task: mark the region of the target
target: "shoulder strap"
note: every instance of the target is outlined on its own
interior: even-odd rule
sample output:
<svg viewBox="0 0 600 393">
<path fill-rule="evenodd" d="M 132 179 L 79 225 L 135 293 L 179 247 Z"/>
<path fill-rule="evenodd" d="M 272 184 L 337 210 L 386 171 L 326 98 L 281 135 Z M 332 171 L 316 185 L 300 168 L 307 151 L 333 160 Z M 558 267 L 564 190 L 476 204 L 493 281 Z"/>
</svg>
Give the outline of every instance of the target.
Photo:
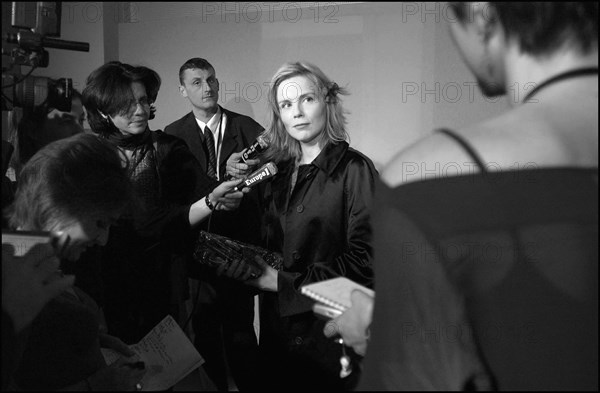
<svg viewBox="0 0 600 393">
<path fill-rule="evenodd" d="M 488 171 L 483 161 L 479 155 L 471 145 L 462 137 L 453 131 L 443 128 L 436 131 L 445 134 L 455 140 L 459 144 L 461 145 L 466 152 L 474 161 L 480 169 L 482 173 L 487 173 Z"/>
</svg>

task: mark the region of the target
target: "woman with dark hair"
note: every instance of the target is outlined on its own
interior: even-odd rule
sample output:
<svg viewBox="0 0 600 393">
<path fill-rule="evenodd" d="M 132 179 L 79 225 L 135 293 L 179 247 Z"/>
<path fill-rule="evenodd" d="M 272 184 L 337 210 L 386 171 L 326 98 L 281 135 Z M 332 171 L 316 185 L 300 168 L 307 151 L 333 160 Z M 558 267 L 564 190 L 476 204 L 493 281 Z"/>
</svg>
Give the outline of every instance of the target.
<svg viewBox="0 0 600 393">
<path fill-rule="evenodd" d="M 110 62 L 93 71 L 87 79 L 83 97 L 91 130 L 120 149 L 129 162 L 129 175 L 135 190 L 136 202 L 115 226 L 102 255 L 105 303 L 104 307 L 109 331 L 130 343 L 137 342 L 169 313 L 181 322 L 184 316 L 183 303 L 187 294 L 187 280 L 185 265 L 193 244 L 191 229 L 210 216 L 213 209 L 233 209 L 239 205 L 243 193 L 233 190 L 239 181 L 225 182 L 212 189 L 216 184 L 203 173 L 183 140 L 157 131 L 151 131 L 148 126 L 160 85 L 160 79 L 157 73 L 146 67 L 136 67 L 118 62 Z"/>
<path fill-rule="evenodd" d="M 376 298 L 354 293 L 353 307 L 331 323 L 349 345 L 365 350 L 370 323 L 370 334 L 360 389 L 373 390 L 456 390 L 468 389 L 535 390 L 598 390 L 598 2 L 564 3 L 523 2 L 519 3 L 451 3 L 450 32 L 467 66 L 477 79 L 484 94 L 494 96 L 516 91 L 510 111 L 491 120 L 455 131 L 441 129 L 399 153 L 381 175 L 387 186 L 382 185 L 374 215 Z M 409 161 L 417 168 L 456 167 L 456 173 L 442 173 L 434 180 L 430 172 L 407 178 L 401 168 Z M 369 311 L 374 303 L 372 324 Z"/>
<path fill-rule="evenodd" d="M 76 263 L 83 251 L 90 246 L 106 244 L 111 224 L 123 213 L 132 196 L 132 190 L 122 158 L 111 144 L 94 136 L 81 133 L 75 136 L 50 143 L 34 155 L 23 168 L 13 204 L 8 209 L 9 222 L 14 229 L 25 231 L 48 231 L 57 236 L 57 255 L 63 259 L 63 269 L 67 261 Z M 13 383 L 17 389 L 45 391 L 58 389 L 75 390 L 134 390 L 145 372 L 128 366 L 134 359 L 125 359 L 135 354 L 122 341 L 106 333 L 98 305 L 83 291 L 76 286 L 67 289 L 46 304 L 35 318 L 26 334 L 27 339 L 20 360 L 12 364 L 3 364 L 2 368 L 16 366 Z M 119 351 L 125 356 L 112 365 L 106 366 L 100 347 L 110 347 Z"/>
</svg>

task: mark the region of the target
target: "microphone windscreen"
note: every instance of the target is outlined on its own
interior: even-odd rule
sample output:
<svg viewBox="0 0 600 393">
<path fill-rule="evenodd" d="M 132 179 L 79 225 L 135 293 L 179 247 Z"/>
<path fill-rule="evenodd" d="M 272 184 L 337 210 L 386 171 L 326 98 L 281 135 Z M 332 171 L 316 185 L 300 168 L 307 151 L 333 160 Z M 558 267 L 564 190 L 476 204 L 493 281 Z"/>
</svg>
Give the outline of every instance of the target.
<svg viewBox="0 0 600 393">
<path fill-rule="evenodd" d="M 245 162 L 250 159 L 254 159 L 268 147 L 268 141 L 261 135 L 259 135 L 254 143 L 248 147 L 248 149 L 242 154 L 242 158 L 243 162 Z"/>
</svg>

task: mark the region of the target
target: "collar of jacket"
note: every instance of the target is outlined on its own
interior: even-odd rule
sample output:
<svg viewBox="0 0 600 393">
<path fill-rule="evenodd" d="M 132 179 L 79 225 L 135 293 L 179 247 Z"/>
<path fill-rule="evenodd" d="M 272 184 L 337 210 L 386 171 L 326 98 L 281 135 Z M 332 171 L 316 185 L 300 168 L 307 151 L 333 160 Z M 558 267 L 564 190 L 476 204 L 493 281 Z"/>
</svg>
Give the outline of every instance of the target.
<svg viewBox="0 0 600 393">
<path fill-rule="evenodd" d="M 329 142 L 315 159 L 312 163 L 314 165 L 325 172 L 330 176 L 340 163 L 349 147 L 349 144 L 345 141 L 340 142 L 336 143 Z"/>
</svg>

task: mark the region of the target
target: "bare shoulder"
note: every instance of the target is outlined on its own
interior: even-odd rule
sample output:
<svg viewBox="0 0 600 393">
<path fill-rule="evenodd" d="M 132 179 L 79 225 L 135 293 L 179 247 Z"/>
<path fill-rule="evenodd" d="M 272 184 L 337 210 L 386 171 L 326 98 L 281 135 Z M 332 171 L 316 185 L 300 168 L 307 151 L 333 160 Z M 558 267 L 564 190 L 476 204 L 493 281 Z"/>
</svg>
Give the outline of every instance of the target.
<svg viewBox="0 0 600 393">
<path fill-rule="evenodd" d="M 478 171 L 474 160 L 456 140 L 444 133 L 436 132 L 419 140 L 398 153 L 392 159 L 382 170 L 382 180 L 392 187 L 406 183 L 444 177 L 471 174 Z M 464 135 L 469 133 L 469 130 L 453 130 L 454 133 L 468 140 Z"/>
<path fill-rule="evenodd" d="M 535 169 L 551 167 L 598 167 L 597 111 L 594 116 L 585 111 L 576 113 L 551 105 L 534 107 L 525 105 L 511 110 L 500 116 L 462 129 L 452 130 L 475 151 L 488 171 Z M 382 179 L 391 187 L 405 183 L 436 178 L 471 174 L 479 171 L 473 159 L 457 141 L 442 133 L 434 133 L 410 146 L 396 155 L 382 172 Z"/>
<path fill-rule="evenodd" d="M 446 177 L 468 175 L 481 171 L 472 154 L 454 138 L 442 132 L 435 132 L 398 153 L 382 171 L 382 178 L 389 185 L 393 187 L 404 183 Z M 490 170 L 494 170 L 496 158 L 511 150 L 510 146 L 516 143 L 510 136 L 511 132 L 506 131 L 516 128 L 510 124 L 515 123 L 515 117 L 512 111 L 492 119 L 463 128 L 450 130 L 469 146 L 486 167 L 491 166 Z M 505 165 L 504 161 L 499 165 Z"/>
</svg>

